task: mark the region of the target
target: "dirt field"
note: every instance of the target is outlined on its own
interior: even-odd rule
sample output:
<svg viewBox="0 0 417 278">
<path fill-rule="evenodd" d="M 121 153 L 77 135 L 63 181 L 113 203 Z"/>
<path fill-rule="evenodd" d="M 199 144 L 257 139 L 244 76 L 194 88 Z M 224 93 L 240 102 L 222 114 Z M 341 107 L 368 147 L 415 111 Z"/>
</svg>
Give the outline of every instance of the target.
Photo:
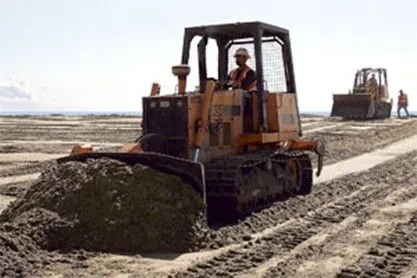
<svg viewBox="0 0 417 278">
<path fill-rule="evenodd" d="M 10 223 L 0 223 L 0 275 L 8 276 L 75 277 L 324 277 L 412 277 L 417 274 L 417 118 L 393 119 L 369 122 L 348 122 L 320 117 L 303 117 L 302 122 L 305 138 L 322 137 L 327 143 L 327 155 L 322 176 L 316 180 L 312 194 L 287 200 L 250 216 L 238 224 L 216 230 L 200 229 L 198 250 L 191 253 L 126 253 L 107 251 L 64 250 L 52 245 L 57 243 L 36 229 L 41 225 L 49 228 L 45 231 L 54 232 L 69 224 L 51 212 L 37 209 L 28 211 Z M 23 197 L 30 185 L 38 183 L 40 187 L 44 185 L 38 178 L 41 172 L 54 166 L 54 159 L 69 153 L 73 145 L 78 143 L 91 144 L 97 148 L 113 150 L 137 138 L 140 134 L 140 119 L 133 117 L 0 117 L 0 210 L 5 210 L 10 203 Z M 59 194 L 66 188 L 57 186 L 52 194 Z M 57 233 L 54 238 L 60 238 L 63 234 Z"/>
</svg>

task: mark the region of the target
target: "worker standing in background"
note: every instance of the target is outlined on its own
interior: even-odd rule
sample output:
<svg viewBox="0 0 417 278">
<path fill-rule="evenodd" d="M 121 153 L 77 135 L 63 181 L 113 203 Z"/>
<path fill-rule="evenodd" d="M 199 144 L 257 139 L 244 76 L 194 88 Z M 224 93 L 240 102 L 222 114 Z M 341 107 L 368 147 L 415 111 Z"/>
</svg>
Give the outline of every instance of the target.
<svg viewBox="0 0 417 278">
<path fill-rule="evenodd" d="M 378 81 L 377 81 L 374 73 L 372 73 L 371 78 L 368 80 L 367 85 L 368 94 L 370 94 L 371 95 L 373 99 L 378 100 L 379 98 L 379 90 Z"/>
<path fill-rule="evenodd" d="M 408 118 L 409 114 L 407 109 L 408 105 L 408 99 L 407 94 L 404 93 L 402 89 L 401 91 L 400 89 L 399 94 L 397 106 L 398 108 L 397 110 L 398 118 L 400 118 L 400 112 L 401 108 L 405 108 L 404 109 Z"/>
<path fill-rule="evenodd" d="M 236 60 L 238 67 L 232 70 L 229 75 L 229 79 L 232 83 L 232 89 L 242 89 L 245 91 L 256 91 L 256 75 L 255 71 L 250 68 L 246 63 L 250 56 L 248 52 L 245 48 L 240 48 L 236 50 L 236 51 L 234 56 Z"/>
</svg>

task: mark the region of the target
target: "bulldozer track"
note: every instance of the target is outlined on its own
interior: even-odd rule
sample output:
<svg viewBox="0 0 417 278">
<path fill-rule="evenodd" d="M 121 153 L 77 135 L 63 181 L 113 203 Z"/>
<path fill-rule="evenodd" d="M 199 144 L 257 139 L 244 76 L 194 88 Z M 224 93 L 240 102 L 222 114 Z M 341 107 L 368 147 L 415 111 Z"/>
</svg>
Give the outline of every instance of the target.
<svg viewBox="0 0 417 278">
<path fill-rule="evenodd" d="M 223 157 L 215 159 L 205 167 L 206 183 L 207 208 L 208 222 L 211 224 L 220 224 L 234 221 L 244 217 L 253 212 L 259 211 L 267 207 L 276 201 L 286 199 L 294 196 L 298 194 L 306 194 L 310 193 L 312 185 L 312 169 L 309 156 L 301 152 L 288 152 L 280 150 L 266 152 L 264 151 L 251 154 Z"/>
<path fill-rule="evenodd" d="M 321 206 L 319 205 L 317 209 L 307 214 L 302 218 L 284 223 L 278 227 L 272 232 L 250 241 L 236 248 L 230 249 L 215 257 L 192 266 L 182 272 L 177 272 L 170 277 L 230 277 L 245 273 L 263 264 L 273 257 L 286 255 L 303 242 L 320 232 L 326 230 L 329 226 L 337 224 L 342 222 L 351 215 L 358 215 L 362 214 L 366 215 L 369 204 L 385 199 L 391 192 L 392 185 L 388 183 L 374 183 L 368 186 L 360 186 L 349 195 L 336 200 L 331 203 L 327 203 Z M 415 192 L 412 194 L 406 194 L 405 199 L 415 197 Z M 407 176 L 406 177 L 402 182 L 406 182 Z M 385 173 L 377 173 L 381 176 Z M 408 170 L 404 169 L 405 175 Z"/>
</svg>

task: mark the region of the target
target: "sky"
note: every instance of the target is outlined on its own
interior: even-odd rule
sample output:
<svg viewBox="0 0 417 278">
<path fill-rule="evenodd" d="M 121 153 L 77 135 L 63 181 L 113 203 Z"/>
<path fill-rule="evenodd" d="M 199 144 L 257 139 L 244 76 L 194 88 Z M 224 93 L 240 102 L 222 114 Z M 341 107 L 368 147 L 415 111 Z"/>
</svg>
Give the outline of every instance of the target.
<svg viewBox="0 0 417 278">
<path fill-rule="evenodd" d="M 148 95 L 153 82 L 161 83 L 161 94 L 169 94 L 175 91 L 176 79 L 171 73 L 171 66 L 180 63 L 184 28 L 192 26 L 251 21 L 261 21 L 288 29 L 290 34 L 300 111 L 330 111 L 332 103 L 332 94 L 345 93 L 352 88 L 355 71 L 363 67 L 387 67 L 390 95 L 396 103 L 399 88 L 409 95 L 409 110 L 417 111 L 417 82 L 416 75 L 417 55 L 417 18 L 415 14 L 417 2 L 413 0 L 336 0 L 248 1 L 224 1 L 216 0 L 206 1 L 188 0 L 162 1 L 112 0 L 0 0 L 0 111 L 141 111 L 141 97 Z M 196 49 L 191 49 L 191 74 L 187 89 L 193 89 L 196 84 L 197 63 L 194 56 Z M 208 72 L 216 72 L 211 67 Z M 210 53 L 214 59 L 216 54 Z"/>
</svg>

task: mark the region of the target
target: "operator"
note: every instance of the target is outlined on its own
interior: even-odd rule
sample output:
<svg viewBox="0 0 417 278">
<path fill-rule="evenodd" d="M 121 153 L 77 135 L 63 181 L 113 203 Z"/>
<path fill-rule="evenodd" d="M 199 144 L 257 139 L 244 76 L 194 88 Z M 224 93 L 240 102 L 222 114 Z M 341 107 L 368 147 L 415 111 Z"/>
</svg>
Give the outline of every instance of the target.
<svg viewBox="0 0 417 278">
<path fill-rule="evenodd" d="M 252 99 L 251 92 L 256 92 L 257 88 L 257 79 L 255 71 L 250 68 L 246 63 L 250 56 L 246 48 L 240 48 L 236 50 L 234 56 L 238 67 L 234 69 L 229 73 L 228 79 L 229 87 L 231 81 L 231 87 L 234 89 L 241 89 L 244 91 L 243 96 L 244 105 L 243 112 L 243 123 L 245 132 L 250 132 L 253 128 L 253 114 Z"/>
<path fill-rule="evenodd" d="M 397 107 L 399 108 L 397 110 L 398 118 L 400 118 L 400 111 L 402 107 L 405 111 L 408 118 L 409 115 L 408 110 L 407 111 L 408 103 L 408 99 L 407 94 L 404 93 L 402 89 L 401 91 L 400 89 L 399 94 Z"/>
<path fill-rule="evenodd" d="M 257 80 L 255 71 L 250 68 L 246 63 L 250 56 L 248 52 L 245 48 L 240 48 L 236 50 L 234 57 L 236 58 L 236 63 L 238 67 L 232 70 L 227 78 L 233 83 L 231 85 L 233 89 L 242 89 L 249 92 L 256 91 L 256 82 Z"/>
<path fill-rule="evenodd" d="M 373 98 L 378 100 L 379 98 L 378 82 L 375 77 L 375 75 L 376 74 L 372 73 L 371 77 L 368 81 L 367 85 L 368 89 L 368 92 Z"/>
</svg>

